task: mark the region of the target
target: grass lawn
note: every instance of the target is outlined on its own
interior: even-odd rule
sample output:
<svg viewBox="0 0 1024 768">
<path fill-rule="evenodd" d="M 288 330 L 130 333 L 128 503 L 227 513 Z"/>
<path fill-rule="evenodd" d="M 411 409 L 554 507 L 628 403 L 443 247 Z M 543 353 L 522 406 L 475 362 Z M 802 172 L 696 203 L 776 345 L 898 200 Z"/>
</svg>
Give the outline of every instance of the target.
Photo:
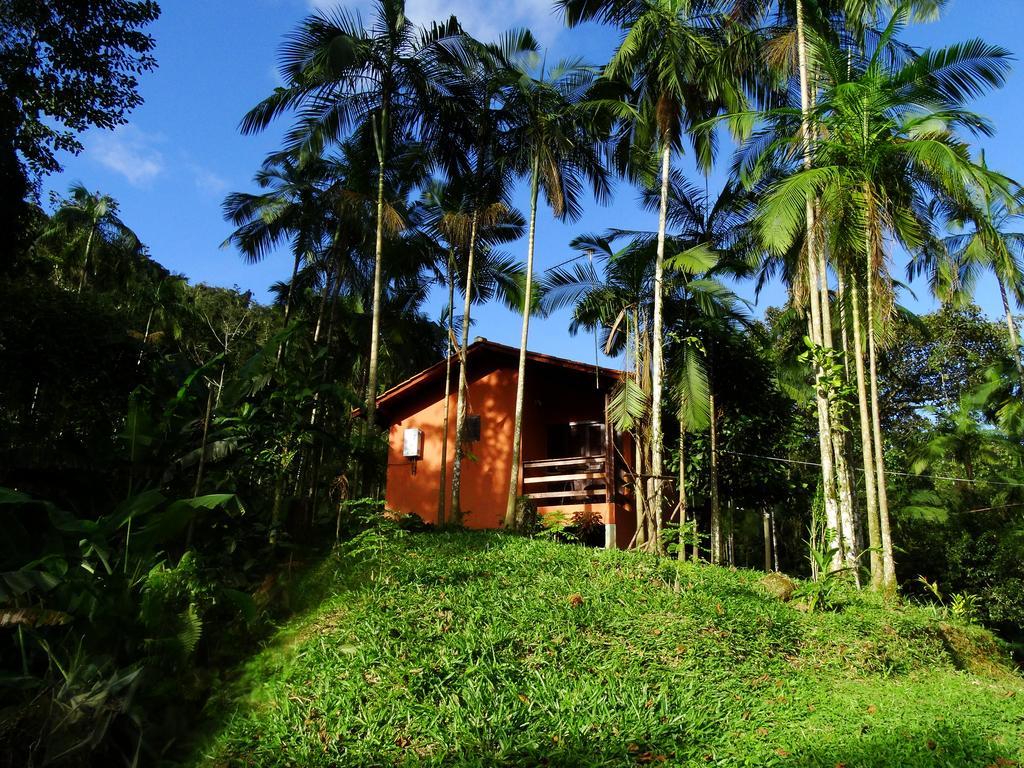
<svg viewBox="0 0 1024 768">
<path fill-rule="evenodd" d="M 1024 680 L 1007 665 L 1001 647 L 980 629 L 943 623 L 935 613 L 912 606 L 886 610 L 871 596 L 844 592 L 835 612 L 809 614 L 769 596 L 758 583 L 763 574 L 686 564 L 679 570 L 680 591 L 673 590 L 677 563 L 634 553 L 600 551 L 492 533 L 372 535 L 334 554 L 303 577 L 302 595 L 310 610 L 280 629 L 263 651 L 247 662 L 208 707 L 209 733 L 192 758 L 196 766 L 698 766 L 777 766 L 869 768 L 885 766 L 1024 766 Z"/>
</svg>

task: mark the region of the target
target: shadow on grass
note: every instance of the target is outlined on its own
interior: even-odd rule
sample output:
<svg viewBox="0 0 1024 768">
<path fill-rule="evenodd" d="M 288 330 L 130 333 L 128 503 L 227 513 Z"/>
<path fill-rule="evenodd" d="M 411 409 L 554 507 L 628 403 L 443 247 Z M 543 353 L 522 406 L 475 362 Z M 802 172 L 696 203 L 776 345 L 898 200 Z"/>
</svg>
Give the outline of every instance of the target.
<svg viewBox="0 0 1024 768">
<path fill-rule="evenodd" d="M 247 673 L 247 666 L 261 654 L 302 642 L 305 631 L 315 631 L 318 627 L 308 621 L 325 603 L 343 595 L 356 595 L 374 588 L 374 582 L 364 576 L 373 566 L 374 555 L 371 547 L 361 555 L 346 554 L 351 541 L 312 556 L 308 562 L 296 565 L 294 573 L 289 566 L 285 584 L 272 599 L 270 620 L 255 630 L 256 635 L 232 657 L 219 685 L 211 690 L 190 734 L 179 742 L 166 765 L 191 765 L 215 739 L 237 708 L 260 682 Z M 392 534 L 384 538 L 390 547 L 426 548 L 432 557 L 445 560 L 483 551 L 501 549 L 514 543 L 520 537 L 495 531 L 480 532 L 457 529 L 412 532 L 396 537 Z M 491 576 L 485 569 L 468 566 L 456 568 L 449 565 L 444 569 L 450 579 L 457 575 L 459 583 Z M 425 573 L 415 580 L 426 585 L 438 580 Z M 299 626 L 300 630 L 288 632 L 280 631 L 286 626 Z"/>
<path fill-rule="evenodd" d="M 944 724 L 928 730 L 856 735 L 809 747 L 782 748 L 766 747 L 763 755 L 751 753 L 742 754 L 700 745 L 672 743 L 565 744 L 546 748 L 525 748 L 505 756 L 455 748 L 443 756 L 435 754 L 421 761 L 412 755 L 399 757 L 389 764 L 408 766 L 439 765 L 454 768 L 480 768 L 484 767 L 521 768 L 540 766 L 551 768 L 593 768 L 641 766 L 762 766 L 784 768 L 932 768 L 952 766 L 959 768 L 1009 768 L 1020 764 L 1021 752 L 954 724 Z"/>
</svg>

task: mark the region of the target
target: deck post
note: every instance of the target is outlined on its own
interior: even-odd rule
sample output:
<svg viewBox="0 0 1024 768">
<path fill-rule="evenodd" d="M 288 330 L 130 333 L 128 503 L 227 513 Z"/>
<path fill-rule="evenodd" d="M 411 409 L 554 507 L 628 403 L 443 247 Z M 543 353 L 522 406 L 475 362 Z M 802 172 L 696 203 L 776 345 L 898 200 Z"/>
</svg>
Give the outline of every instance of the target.
<svg viewBox="0 0 1024 768">
<path fill-rule="evenodd" d="M 616 535 L 617 511 L 618 511 L 617 476 L 615 464 L 614 429 L 610 417 L 610 393 L 605 392 L 605 404 L 605 496 L 607 508 L 605 530 L 605 549 L 617 548 Z"/>
</svg>

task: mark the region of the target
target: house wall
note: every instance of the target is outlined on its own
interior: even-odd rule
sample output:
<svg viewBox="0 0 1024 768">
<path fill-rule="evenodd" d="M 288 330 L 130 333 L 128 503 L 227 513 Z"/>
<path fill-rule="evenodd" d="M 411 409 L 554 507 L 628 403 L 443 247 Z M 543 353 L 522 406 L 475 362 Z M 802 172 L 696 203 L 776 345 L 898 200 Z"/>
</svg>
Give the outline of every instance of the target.
<svg viewBox="0 0 1024 768">
<path fill-rule="evenodd" d="M 468 444 L 462 467 L 461 503 L 464 523 L 469 528 L 499 528 L 503 523 L 511 462 L 517 371 L 509 367 L 499 367 L 470 374 L 468 413 L 481 415 L 481 441 Z M 389 511 L 418 514 L 425 522 L 437 524 L 444 405 L 443 380 L 429 386 L 391 415 L 385 500 Z M 596 389 L 592 376 L 531 366 L 527 372 L 527 389 L 525 393 L 522 460 L 547 458 L 547 425 L 604 418 L 604 391 Z M 451 478 L 454 462 L 457 391 L 454 380 L 449 400 L 450 409 L 445 498 L 450 517 Z M 402 456 L 403 435 L 406 428 L 418 428 L 424 432 L 423 457 L 414 464 Z M 569 515 L 582 508 L 597 512 L 605 523 L 618 524 L 615 505 L 589 504 L 539 508 L 542 514 L 558 510 Z M 633 534 L 632 511 L 614 533 L 617 546 L 627 546 Z"/>
<path fill-rule="evenodd" d="M 498 368 L 475 378 L 469 382 L 467 413 L 481 415 L 481 441 L 467 444 L 467 453 L 462 462 L 461 503 L 464 524 L 471 528 L 498 528 L 504 517 L 508 478 L 510 473 L 517 372 L 513 369 Z M 443 391 L 426 392 L 423 397 L 405 407 L 401 414 L 397 414 L 390 427 L 385 503 L 389 510 L 417 514 L 427 522 L 436 523 L 441 464 L 442 431 L 444 415 Z M 403 433 L 406 428 L 418 428 L 424 432 L 423 458 L 415 463 L 415 475 L 412 462 L 402 456 Z M 455 452 L 456 393 L 454 385 L 449 400 L 450 408 L 446 481 L 446 499 L 450 499 L 452 474 Z"/>
</svg>

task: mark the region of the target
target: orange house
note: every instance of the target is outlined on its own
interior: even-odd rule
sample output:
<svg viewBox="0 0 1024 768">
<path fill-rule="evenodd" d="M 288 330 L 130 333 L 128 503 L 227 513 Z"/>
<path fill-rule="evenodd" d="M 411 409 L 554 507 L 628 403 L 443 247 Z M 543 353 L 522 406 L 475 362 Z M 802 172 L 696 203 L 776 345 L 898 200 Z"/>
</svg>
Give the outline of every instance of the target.
<svg viewBox="0 0 1024 768">
<path fill-rule="evenodd" d="M 556 513 L 569 516 L 582 511 L 599 517 L 604 526 L 604 546 L 624 548 L 630 544 L 636 527 L 628 480 L 632 448 L 627 436 L 616 432 L 607 418 L 609 394 L 623 374 L 614 370 L 528 351 L 527 355 L 521 459 L 518 470 L 520 495 L 532 497 L 541 515 Z M 451 480 L 455 454 L 458 360 L 452 357 L 447 444 L 444 448 L 445 360 L 382 393 L 377 402 L 379 419 L 390 427 L 385 499 L 387 508 L 400 513 L 414 513 L 427 522 L 437 523 L 440 497 L 442 451 L 446 453 L 445 492 L 446 510 L 450 507 Z M 460 495 L 464 525 L 480 529 L 501 527 L 504 517 L 511 464 L 519 349 L 478 338 L 466 351 L 468 387 L 467 426 Z"/>
</svg>

